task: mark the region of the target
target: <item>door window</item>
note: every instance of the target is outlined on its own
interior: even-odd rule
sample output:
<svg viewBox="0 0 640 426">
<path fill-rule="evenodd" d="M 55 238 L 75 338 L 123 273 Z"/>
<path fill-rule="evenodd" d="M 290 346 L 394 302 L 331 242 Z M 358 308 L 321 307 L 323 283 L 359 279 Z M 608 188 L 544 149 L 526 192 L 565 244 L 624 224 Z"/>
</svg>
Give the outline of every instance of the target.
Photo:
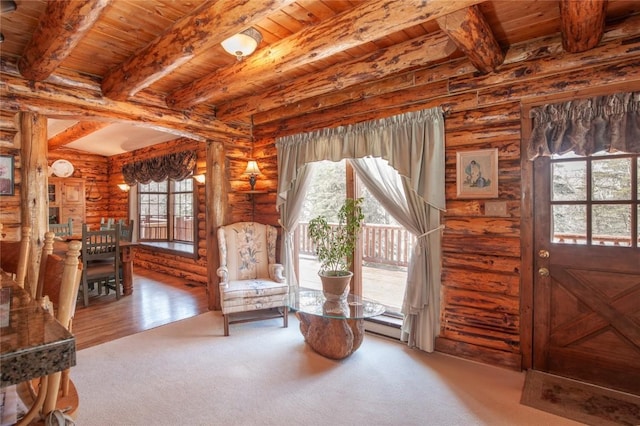
<svg viewBox="0 0 640 426">
<path fill-rule="evenodd" d="M 638 175 L 640 175 L 640 168 L 637 155 L 603 153 L 589 157 L 581 157 L 571 153 L 558 156 L 554 156 L 551 161 L 552 173 L 551 209 L 552 213 L 552 243 L 568 244 L 633 247 L 639 247 L 640 233 L 638 226 L 640 216 Z"/>
</svg>

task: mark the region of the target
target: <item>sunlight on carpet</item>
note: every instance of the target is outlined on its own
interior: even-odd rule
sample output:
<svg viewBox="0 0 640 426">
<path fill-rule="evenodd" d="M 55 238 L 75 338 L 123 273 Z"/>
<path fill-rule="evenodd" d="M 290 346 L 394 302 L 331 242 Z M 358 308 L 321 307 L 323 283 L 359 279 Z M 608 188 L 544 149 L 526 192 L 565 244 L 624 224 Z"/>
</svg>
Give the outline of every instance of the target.
<svg viewBox="0 0 640 426">
<path fill-rule="evenodd" d="M 78 425 L 274 425 L 291 424 L 314 425 L 488 425 L 570 425 L 574 422 L 519 404 L 525 374 L 460 359 L 437 353 L 432 354 L 410 349 L 396 341 L 368 334 L 359 350 L 341 362 L 327 359 L 315 353 L 303 342 L 297 319 L 291 314 L 289 328 L 283 329 L 281 319 L 232 325 L 229 338 L 223 336 L 222 318 L 219 312 L 209 312 L 201 315 L 83 350 L 77 352 L 77 363 L 71 374 L 81 397 L 77 419 Z"/>
</svg>

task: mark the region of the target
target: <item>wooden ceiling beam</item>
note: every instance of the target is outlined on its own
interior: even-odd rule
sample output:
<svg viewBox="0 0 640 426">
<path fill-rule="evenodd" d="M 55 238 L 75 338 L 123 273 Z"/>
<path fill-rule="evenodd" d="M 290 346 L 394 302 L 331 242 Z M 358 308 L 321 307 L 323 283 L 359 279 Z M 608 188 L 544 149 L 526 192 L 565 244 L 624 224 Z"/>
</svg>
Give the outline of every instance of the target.
<svg viewBox="0 0 640 426">
<path fill-rule="evenodd" d="M 443 32 L 449 36 L 463 53 L 467 56 L 473 65 L 482 73 L 488 73 L 494 71 L 504 60 L 504 55 L 487 21 L 477 5 L 469 7 L 438 18 L 436 20 Z"/>
<path fill-rule="evenodd" d="M 607 0 L 561 0 L 559 4 L 561 23 L 561 31 L 563 48 L 568 52 L 575 53 L 586 51 L 598 45 L 604 33 L 605 21 L 607 4 Z"/>
<path fill-rule="evenodd" d="M 266 84 L 279 79 L 282 74 L 299 67 L 317 62 L 343 51 L 385 36 L 481 2 L 481 0 L 464 0 L 409 2 L 405 0 L 369 0 L 342 14 L 311 27 L 307 27 L 291 36 L 258 51 L 242 61 L 194 81 L 172 92 L 167 98 L 167 103 L 171 108 L 182 109 L 204 102 L 219 103 L 231 99 L 237 91 L 249 81 L 259 84 Z"/>
<path fill-rule="evenodd" d="M 99 121 L 81 121 L 48 139 L 48 147 L 49 151 L 54 150 L 73 142 L 83 137 L 93 133 L 109 125 L 109 122 Z"/>
<path fill-rule="evenodd" d="M 18 75 L 17 70 L 13 73 L 4 62 L 0 75 L 0 91 L 3 95 L 2 108 L 9 111 L 33 111 L 48 116 L 73 116 L 80 119 L 135 122 L 148 127 L 155 126 L 166 129 L 175 129 L 169 133 L 179 131 L 182 135 L 199 140 L 206 138 L 228 138 L 251 139 L 250 129 L 236 127 L 222 122 L 211 115 L 203 115 L 193 111 L 178 112 L 171 109 L 132 102 L 124 102 L 112 100 L 102 97 L 101 93 L 78 87 L 63 87 L 44 82 L 29 82 Z"/>
<path fill-rule="evenodd" d="M 380 79 L 412 67 L 426 65 L 430 62 L 439 60 L 449 57 L 456 49 L 454 44 L 445 34 L 437 33 L 423 36 L 404 42 L 345 63 L 335 65 L 326 69 L 294 80 L 257 95 L 235 99 L 228 103 L 220 106 L 216 115 L 219 119 L 225 121 L 291 104 L 302 100 L 370 81 Z"/>
<path fill-rule="evenodd" d="M 208 47 L 219 43 L 229 37 L 253 25 L 273 12 L 293 2 L 295 0 L 271 0 L 259 2 L 230 0 L 208 1 L 193 13 L 183 18 L 139 52 L 106 74 L 102 83 L 102 91 L 105 96 L 117 100 L 124 100 L 169 74 Z"/>
<path fill-rule="evenodd" d="M 77 1 L 71 0 L 69 1 L 49 1 L 47 6 L 31 39 L 25 48 L 23 55 L 18 62 L 19 71 L 23 77 L 30 80 L 41 81 L 51 75 L 62 62 L 72 51 L 85 35 L 94 25 L 105 8 L 112 0 L 97 0 Z"/>
<path fill-rule="evenodd" d="M 252 120 L 254 124 L 254 136 L 263 135 L 269 131 L 277 132 L 284 120 L 295 120 L 295 117 L 305 114 L 305 121 L 309 115 L 350 103 L 362 101 L 369 98 L 393 97 L 395 93 L 405 90 L 419 90 L 424 93 L 428 92 L 435 96 L 432 86 L 426 91 L 419 87 L 446 80 L 448 93 L 457 93 L 500 84 L 505 78 L 525 80 L 579 69 L 591 66 L 594 62 L 603 63 L 600 58 L 607 57 L 613 62 L 639 56 L 640 14 L 630 18 L 613 24 L 603 36 L 603 43 L 589 52 L 576 54 L 566 53 L 562 48 L 562 41 L 560 36 L 541 38 L 511 46 L 506 52 L 503 66 L 497 73 L 473 77 L 469 76 L 475 71 L 468 58 L 460 59 L 446 63 L 393 76 L 349 88 L 302 100 L 295 103 L 255 114 Z M 555 60 L 549 60 L 552 56 Z"/>
</svg>

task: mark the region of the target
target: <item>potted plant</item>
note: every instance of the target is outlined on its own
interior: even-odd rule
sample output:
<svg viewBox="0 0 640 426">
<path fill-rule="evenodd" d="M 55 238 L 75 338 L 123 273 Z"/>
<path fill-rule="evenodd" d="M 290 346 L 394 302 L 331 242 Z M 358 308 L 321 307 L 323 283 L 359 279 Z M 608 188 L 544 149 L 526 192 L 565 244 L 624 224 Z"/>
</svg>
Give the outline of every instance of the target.
<svg viewBox="0 0 640 426">
<path fill-rule="evenodd" d="M 346 198 L 338 213 L 338 225 L 330 225 L 324 215 L 313 218 L 308 224 L 308 234 L 315 248 L 316 254 L 321 266 L 319 273 L 325 295 L 328 300 L 342 299 L 346 296 L 351 278 L 353 274 L 350 270 L 353 259 L 353 254 L 364 218 L 362 207 L 363 198 Z"/>
</svg>

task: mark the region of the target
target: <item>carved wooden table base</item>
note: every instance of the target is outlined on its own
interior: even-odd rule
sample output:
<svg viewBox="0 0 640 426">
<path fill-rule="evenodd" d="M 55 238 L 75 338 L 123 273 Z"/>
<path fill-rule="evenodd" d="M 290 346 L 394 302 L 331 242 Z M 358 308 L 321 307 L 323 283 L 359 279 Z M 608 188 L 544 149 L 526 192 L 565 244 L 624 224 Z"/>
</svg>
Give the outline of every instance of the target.
<svg viewBox="0 0 640 426">
<path fill-rule="evenodd" d="M 364 319 L 345 319 L 327 318 L 302 312 L 296 312 L 296 316 L 300 321 L 300 330 L 306 341 L 316 352 L 328 358 L 335 359 L 342 359 L 347 357 L 357 350 L 360 346 L 363 340 L 364 334 Z"/>
</svg>

